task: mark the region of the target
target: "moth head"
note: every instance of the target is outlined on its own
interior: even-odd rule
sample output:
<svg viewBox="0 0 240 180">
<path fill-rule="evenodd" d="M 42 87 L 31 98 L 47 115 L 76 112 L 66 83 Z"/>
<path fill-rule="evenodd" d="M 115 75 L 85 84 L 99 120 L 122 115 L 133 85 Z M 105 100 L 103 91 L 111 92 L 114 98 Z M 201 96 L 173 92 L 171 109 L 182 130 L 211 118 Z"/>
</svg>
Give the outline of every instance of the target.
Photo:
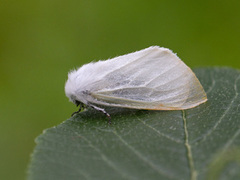
<svg viewBox="0 0 240 180">
<path fill-rule="evenodd" d="M 76 86 L 76 77 L 73 76 L 76 74 L 75 71 L 73 71 L 68 74 L 68 79 L 65 84 L 65 93 L 67 97 L 68 97 L 70 101 L 77 105 L 79 105 L 79 102 L 76 97 L 77 97 L 76 90 L 77 89 Z"/>
</svg>

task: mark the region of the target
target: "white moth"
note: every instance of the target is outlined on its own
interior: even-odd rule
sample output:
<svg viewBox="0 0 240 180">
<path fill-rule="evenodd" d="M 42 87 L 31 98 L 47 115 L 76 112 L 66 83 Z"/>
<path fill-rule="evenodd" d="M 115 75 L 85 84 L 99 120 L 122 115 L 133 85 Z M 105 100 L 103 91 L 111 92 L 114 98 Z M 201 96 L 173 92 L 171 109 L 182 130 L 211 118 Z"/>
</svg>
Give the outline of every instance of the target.
<svg viewBox="0 0 240 180">
<path fill-rule="evenodd" d="M 65 92 L 70 101 L 77 105 L 80 105 L 80 111 L 84 104 L 100 111 L 111 117 L 102 107 L 106 106 L 137 109 L 156 110 L 180 110 L 192 108 L 207 101 L 207 96 L 202 86 L 190 68 L 181 61 L 170 49 L 153 46 L 142 50 L 103 61 L 93 62 L 84 65 L 77 70 L 69 72 L 67 81 L 65 85 Z"/>
</svg>

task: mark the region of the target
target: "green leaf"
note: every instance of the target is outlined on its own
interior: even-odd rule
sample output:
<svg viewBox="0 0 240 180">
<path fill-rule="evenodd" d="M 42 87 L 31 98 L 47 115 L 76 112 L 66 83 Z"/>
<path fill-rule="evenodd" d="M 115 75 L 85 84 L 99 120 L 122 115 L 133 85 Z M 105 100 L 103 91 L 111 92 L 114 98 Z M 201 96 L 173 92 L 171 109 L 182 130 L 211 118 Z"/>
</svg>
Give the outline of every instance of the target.
<svg viewBox="0 0 240 180">
<path fill-rule="evenodd" d="M 222 179 L 220 180 L 240 179 L 240 74 L 238 70 L 227 68 L 203 68 L 194 70 L 205 89 L 209 100 L 205 103 L 195 108 L 183 111 L 156 111 L 109 109 L 112 119 L 112 124 L 109 125 L 106 117 L 102 114 L 93 110 L 88 110 L 78 114 L 55 127 L 45 130 L 36 140 L 37 145 L 32 156 L 32 160 L 30 164 L 28 178 L 30 180 L 73 180 L 78 179 L 115 180 L 122 179 L 151 180 L 168 179 L 185 180 Z"/>
</svg>

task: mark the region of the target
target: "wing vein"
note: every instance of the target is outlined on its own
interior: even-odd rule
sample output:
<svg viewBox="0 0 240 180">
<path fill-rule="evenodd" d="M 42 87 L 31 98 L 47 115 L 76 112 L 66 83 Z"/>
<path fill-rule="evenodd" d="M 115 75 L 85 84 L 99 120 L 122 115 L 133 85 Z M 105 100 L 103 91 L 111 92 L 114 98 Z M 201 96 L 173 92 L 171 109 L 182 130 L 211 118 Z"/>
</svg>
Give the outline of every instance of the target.
<svg viewBox="0 0 240 180">
<path fill-rule="evenodd" d="M 151 52 L 149 53 L 148 53 L 130 62 L 128 62 L 120 67 L 115 69 L 111 71 L 104 75 L 106 76 L 118 70 L 120 70 L 126 67 L 126 66 L 130 66 L 128 65 L 133 64 L 145 57 L 151 53 L 153 53 Z"/>
<path fill-rule="evenodd" d="M 160 74 L 148 82 L 147 81 L 147 85 L 146 83 L 145 86 L 149 85 L 149 84 L 161 76 L 165 74 L 175 68 L 176 68 L 176 65 L 177 67 L 180 63 L 179 61 L 177 64 L 166 71 Z"/>
</svg>

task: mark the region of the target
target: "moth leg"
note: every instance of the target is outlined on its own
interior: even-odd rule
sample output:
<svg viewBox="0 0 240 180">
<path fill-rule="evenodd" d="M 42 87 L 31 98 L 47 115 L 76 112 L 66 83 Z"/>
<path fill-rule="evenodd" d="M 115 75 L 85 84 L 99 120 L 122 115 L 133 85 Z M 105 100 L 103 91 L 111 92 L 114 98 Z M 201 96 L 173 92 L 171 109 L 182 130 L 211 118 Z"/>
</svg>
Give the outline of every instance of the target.
<svg viewBox="0 0 240 180">
<path fill-rule="evenodd" d="M 72 116 L 78 113 L 82 110 L 83 107 L 84 109 L 84 105 L 83 104 L 79 104 L 79 110 L 75 112 L 74 112 L 70 115 Z M 78 105 L 77 104 L 77 106 L 78 106 Z"/>
<path fill-rule="evenodd" d="M 106 112 L 103 108 L 99 108 L 99 107 L 93 105 L 89 105 L 90 107 L 103 113 L 107 116 L 108 120 L 108 123 L 111 124 L 111 118 L 110 114 Z"/>
</svg>

